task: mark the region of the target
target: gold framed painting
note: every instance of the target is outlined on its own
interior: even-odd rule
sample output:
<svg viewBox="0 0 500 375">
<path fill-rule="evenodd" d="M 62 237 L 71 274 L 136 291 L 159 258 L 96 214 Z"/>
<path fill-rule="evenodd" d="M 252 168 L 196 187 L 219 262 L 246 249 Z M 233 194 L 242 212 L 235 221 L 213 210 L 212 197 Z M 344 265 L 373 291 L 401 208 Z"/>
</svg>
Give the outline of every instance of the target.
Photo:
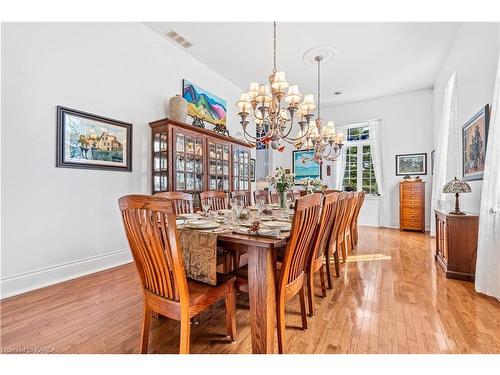
<svg viewBox="0 0 500 375">
<path fill-rule="evenodd" d="M 463 176 L 463 180 L 482 180 L 484 172 L 486 151 L 489 125 L 489 105 L 487 104 L 466 123 L 462 128 L 462 149 L 463 155 L 462 160 Z"/>
</svg>

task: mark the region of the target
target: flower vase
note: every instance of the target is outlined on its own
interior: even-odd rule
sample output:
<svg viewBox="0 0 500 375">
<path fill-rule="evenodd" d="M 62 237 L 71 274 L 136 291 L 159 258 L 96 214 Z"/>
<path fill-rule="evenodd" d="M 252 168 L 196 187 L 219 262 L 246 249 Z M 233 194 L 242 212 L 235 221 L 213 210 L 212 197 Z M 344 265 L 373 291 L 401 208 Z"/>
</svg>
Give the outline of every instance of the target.
<svg viewBox="0 0 500 375">
<path fill-rule="evenodd" d="M 278 191 L 279 195 L 279 201 L 280 209 L 285 209 L 286 207 L 286 192 L 284 191 Z"/>
</svg>

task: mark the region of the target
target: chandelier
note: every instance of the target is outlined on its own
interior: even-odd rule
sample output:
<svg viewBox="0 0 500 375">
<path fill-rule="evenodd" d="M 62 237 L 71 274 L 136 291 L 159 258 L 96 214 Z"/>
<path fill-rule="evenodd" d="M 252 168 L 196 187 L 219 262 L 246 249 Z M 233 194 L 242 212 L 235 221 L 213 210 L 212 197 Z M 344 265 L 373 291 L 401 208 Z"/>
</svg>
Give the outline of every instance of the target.
<svg viewBox="0 0 500 375">
<path fill-rule="evenodd" d="M 344 140 L 344 134 L 335 132 L 335 126 L 333 121 L 328 121 L 326 125 L 322 125 L 321 114 L 320 112 L 321 108 L 320 98 L 321 90 L 321 76 L 320 65 L 323 58 L 322 54 L 314 57 L 314 59 L 317 63 L 318 109 L 317 118 L 313 121 L 311 121 L 305 132 L 300 130 L 295 145 L 298 150 L 303 147 L 307 150 L 314 150 L 313 157 L 302 157 L 303 162 L 308 161 L 313 161 L 321 165 L 324 161 L 331 162 L 336 160 L 340 156 Z"/>
<path fill-rule="evenodd" d="M 284 150 L 284 142 L 295 145 L 304 140 L 309 133 L 309 125 L 314 115 L 315 107 L 313 94 L 302 96 L 297 85 L 290 85 L 286 80 L 285 72 L 278 71 L 276 60 L 276 22 L 274 22 L 274 61 L 272 73 L 269 77 L 269 85 L 251 82 L 249 91 L 242 93 L 239 100 L 236 104 L 238 108 L 245 139 L 250 142 L 269 144 L 272 148 L 281 152 Z M 256 127 L 256 136 L 249 134 L 247 127 L 252 116 Z M 297 138 L 291 136 L 292 128 L 296 120 L 300 127 Z"/>
</svg>

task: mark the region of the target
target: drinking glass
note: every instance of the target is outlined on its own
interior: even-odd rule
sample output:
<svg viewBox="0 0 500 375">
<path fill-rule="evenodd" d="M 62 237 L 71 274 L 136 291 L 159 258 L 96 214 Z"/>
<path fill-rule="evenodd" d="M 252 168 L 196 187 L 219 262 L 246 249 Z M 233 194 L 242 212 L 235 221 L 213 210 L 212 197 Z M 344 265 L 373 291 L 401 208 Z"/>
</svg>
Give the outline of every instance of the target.
<svg viewBox="0 0 500 375">
<path fill-rule="evenodd" d="M 261 198 L 257 203 L 258 219 L 260 220 L 262 212 L 263 212 L 266 206 L 265 202 L 263 198 Z"/>
<path fill-rule="evenodd" d="M 240 217 L 241 211 L 242 210 L 244 206 L 242 200 L 236 200 L 233 206 L 232 205 L 234 212 L 235 210 L 236 217 L 236 221 L 239 226 L 240 221 Z"/>
<path fill-rule="evenodd" d="M 208 202 L 204 203 L 202 203 L 202 208 L 204 212 L 206 218 L 207 216 L 208 218 L 208 212 L 210 208 L 210 206 Z"/>
</svg>

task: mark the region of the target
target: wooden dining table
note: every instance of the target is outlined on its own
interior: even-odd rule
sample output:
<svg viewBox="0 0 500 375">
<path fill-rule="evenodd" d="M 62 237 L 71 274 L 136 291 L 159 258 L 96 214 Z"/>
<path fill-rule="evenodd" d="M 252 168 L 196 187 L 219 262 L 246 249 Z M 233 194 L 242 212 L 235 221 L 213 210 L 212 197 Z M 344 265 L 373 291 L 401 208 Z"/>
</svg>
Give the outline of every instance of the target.
<svg viewBox="0 0 500 375">
<path fill-rule="evenodd" d="M 248 282 L 252 347 L 252 352 L 255 354 L 273 353 L 276 321 L 276 281 L 275 279 L 277 262 L 276 257 L 277 249 L 286 245 L 289 236 L 289 232 L 283 232 L 280 238 L 266 238 L 230 232 L 219 234 L 217 239 L 218 245 L 229 251 L 242 250 L 246 250 L 248 255 Z"/>
</svg>

